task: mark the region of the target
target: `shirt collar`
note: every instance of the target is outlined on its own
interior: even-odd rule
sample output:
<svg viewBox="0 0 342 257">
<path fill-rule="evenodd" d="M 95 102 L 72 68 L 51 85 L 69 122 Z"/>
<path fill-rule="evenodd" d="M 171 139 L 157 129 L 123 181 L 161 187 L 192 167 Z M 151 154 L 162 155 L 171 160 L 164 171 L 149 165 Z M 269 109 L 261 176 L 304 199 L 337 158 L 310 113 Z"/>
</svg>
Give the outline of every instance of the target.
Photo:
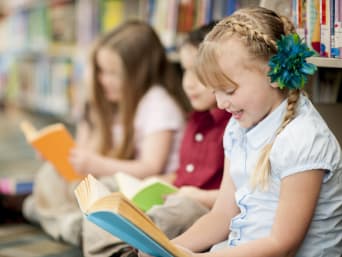
<svg viewBox="0 0 342 257">
<path fill-rule="evenodd" d="M 286 99 L 263 120 L 253 127 L 249 129 L 242 128 L 237 121 L 233 117 L 231 120 L 230 128 L 228 132 L 233 139 L 237 140 L 241 140 L 243 136 L 246 136 L 249 144 L 254 148 L 258 148 L 267 141 L 273 140 L 276 131 L 279 127 L 283 119 L 287 106 L 287 99 Z M 307 97 L 301 94 L 298 104 L 297 111 L 297 115 L 304 110 L 305 106 L 310 102 Z"/>
<path fill-rule="evenodd" d="M 276 130 L 278 129 L 281 123 L 286 110 L 287 104 L 287 100 L 284 100 L 280 105 L 261 121 L 256 125 L 250 129 L 246 130 L 247 141 L 252 147 L 257 148 L 274 138 Z"/>
</svg>

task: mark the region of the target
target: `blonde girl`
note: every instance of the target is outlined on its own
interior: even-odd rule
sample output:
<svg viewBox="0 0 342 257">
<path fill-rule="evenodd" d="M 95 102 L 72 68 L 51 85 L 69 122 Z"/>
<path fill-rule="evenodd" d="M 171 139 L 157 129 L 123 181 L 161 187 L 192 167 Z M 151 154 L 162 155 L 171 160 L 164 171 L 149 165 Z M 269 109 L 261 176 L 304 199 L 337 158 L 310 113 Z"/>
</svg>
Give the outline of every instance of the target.
<svg viewBox="0 0 342 257">
<path fill-rule="evenodd" d="M 219 107 L 232 113 L 232 117 L 226 129 L 224 137 L 225 158 L 225 172 L 218 197 L 211 211 L 200 219 L 188 230 L 173 241 L 179 245 L 191 256 L 234 257 L 286 257 L 290 256 L 303 257 L 340 257 L 342 252 L 342 166 L 341 149 L 336 139 L 310 101 L 302 92 L 302 88 L 305 83 L 307 74 L 313 74 L 314 68 L 304 60 L 312 54 L 299 39 L 290 21 L 267 8 L 238 9 L 235 13 L 219 22 L 207 36 L 199 51 L 197 73 L 203 84 L 209 85 L 215 95 Z M 210 252 L 205 251 L 214 245 Z"/>
</svg>

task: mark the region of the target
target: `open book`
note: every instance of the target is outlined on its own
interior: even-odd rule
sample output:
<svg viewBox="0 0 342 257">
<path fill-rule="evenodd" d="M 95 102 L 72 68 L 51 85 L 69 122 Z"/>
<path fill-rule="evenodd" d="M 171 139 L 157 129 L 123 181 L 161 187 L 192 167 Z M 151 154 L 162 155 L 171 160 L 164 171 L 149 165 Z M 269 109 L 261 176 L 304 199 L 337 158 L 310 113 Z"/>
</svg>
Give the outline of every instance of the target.
<svg viewBox="0 0 342 257">
<path fill-rule="evenodd" d="M 110 193 L 107 188 L 92 176 L 88 175 L 85 179 L 82 180 L 75 190 L 75 194 L 81 209 L 87 219 L 106 231 L 110 233 L 136 248 L 153 256 L 162 257 L 186 257 L 187 255 L 177 248 L 167 237 L 151 220 L 148 216 L 147 216 L 127 198 L 120 192 Z"/>
<path fill-rule="evenodd" d="M 23 132 L 24 132 L 27 142 L 31 144 L 45 159 L 49 161 L 64 178 L 68 181 L 84 178 L 74 170 L 68 159 L 70 149 L 74 147 L 75 145 L 73 138 L 64 125 L 60 123 L 49 125 L 42 129 L 38 131 L 34 128 L 32 124 L 24 120 L 20 125 Z"/>
<path fill-rule="evenodd" d="M 178 189 L 174 186 L 156 177 L 152 177 L 141 180 L 122 172 L 115 173 L 115 178 L 119 188 L 120 193 L 121 192 L 137 206 L 144 211 L 149 210 L 153 206 L 162 204 L 166 195 L 176 192 Z"/>
</svg>

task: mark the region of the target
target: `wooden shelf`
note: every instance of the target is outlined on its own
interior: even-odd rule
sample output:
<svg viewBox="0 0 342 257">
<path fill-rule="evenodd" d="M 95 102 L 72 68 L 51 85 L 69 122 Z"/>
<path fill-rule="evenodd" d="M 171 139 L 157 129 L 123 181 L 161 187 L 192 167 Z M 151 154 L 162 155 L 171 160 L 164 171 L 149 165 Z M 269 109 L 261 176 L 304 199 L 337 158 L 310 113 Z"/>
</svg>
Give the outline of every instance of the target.
<svg viewBox="0 0 342 257">
<path fill-rule="evenodd" d="M 342 68 L 342 59 L 334 58 L 316 57 L 311 57 L 307 59 L 307 61 L 316 65 L 319 67 L 332 68 Z"/>
</svg>

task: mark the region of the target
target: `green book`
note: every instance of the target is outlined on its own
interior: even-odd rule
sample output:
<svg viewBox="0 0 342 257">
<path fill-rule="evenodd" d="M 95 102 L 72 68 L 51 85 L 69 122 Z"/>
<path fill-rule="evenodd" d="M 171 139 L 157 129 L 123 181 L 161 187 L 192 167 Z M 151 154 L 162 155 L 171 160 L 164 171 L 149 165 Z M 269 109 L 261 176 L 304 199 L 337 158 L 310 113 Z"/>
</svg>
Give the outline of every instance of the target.
<svg viewBox="0 0 342 257">
<path fill-rule="evenodd" d="M 148 211 L 151 207 L 155 205 L 159 205 L 164 203 L 165 196 L 169 194 L 174 193 L 178 190 L 175 186 L 160 179 L 156 177 L 152 177 L 142 180 L 136 178 L 123 172 L 118 172 L 115 176 L 120 192 L 121 192 L 137 206 L 144 211 Z"/>
</svg>

